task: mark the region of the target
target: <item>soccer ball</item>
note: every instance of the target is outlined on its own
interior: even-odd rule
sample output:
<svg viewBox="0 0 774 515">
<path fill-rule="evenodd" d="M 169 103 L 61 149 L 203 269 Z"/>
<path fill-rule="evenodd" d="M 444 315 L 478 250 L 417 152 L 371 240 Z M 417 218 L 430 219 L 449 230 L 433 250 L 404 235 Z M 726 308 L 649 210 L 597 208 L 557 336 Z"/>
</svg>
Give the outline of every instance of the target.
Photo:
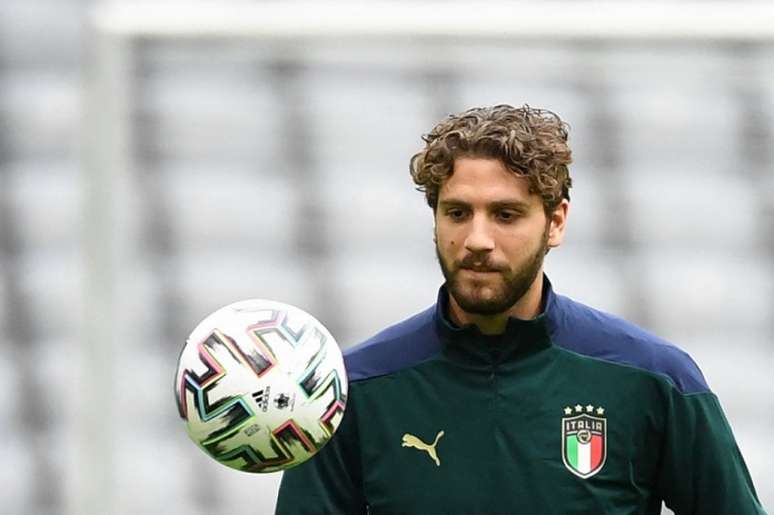
<svg viewBox="0 0 774 515">
<path fill-rule="evenodd" d="M 209 315 L 192 331 L 180 355 L 175 382 L 175 393 L 179 414 L 185 422 L 189 436 L 203 451 L 222 464 L 245 472 L 270 472 L 287 469 L 304 462 L 320 450 L 336 431 L 345 410 L 348 386 L 342 355 L 334 338 L 320 322 L 299 308 L 274 301 L 254 299 L 230 304 Z"/>
</svg>

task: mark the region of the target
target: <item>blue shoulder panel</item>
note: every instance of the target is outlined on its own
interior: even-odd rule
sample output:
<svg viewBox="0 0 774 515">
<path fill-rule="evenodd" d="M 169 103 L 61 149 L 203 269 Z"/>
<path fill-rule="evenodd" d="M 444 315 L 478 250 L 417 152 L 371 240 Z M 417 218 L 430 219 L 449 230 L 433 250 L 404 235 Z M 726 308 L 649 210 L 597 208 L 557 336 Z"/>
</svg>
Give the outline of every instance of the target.
<svg viewBox="0 0 774 515">
<path fill-rule="evenodd" d="M 620 318 L 589 307 L 563 296 L 554 295 L 554 305 L 549 307 L 548 320 L 550 334 L 554 344 L 579 354 L 607 361 L 631 366 L 666 376 L 684 394 L 707 392 L 709 388 L 699 368 L 688 354 L 674 345 Z"/>
<path fill-rule="evenodd" d="M 440 351 L 441 346 L 435 327 L 435 305 L 426 310 L 403 321 L 387 328 L 364 342 L 348 349 L 344 353 L 344 359 L 349 381 L 356 381 L 388 374 L 417 364 L 431 357 Z"/>
</svg>

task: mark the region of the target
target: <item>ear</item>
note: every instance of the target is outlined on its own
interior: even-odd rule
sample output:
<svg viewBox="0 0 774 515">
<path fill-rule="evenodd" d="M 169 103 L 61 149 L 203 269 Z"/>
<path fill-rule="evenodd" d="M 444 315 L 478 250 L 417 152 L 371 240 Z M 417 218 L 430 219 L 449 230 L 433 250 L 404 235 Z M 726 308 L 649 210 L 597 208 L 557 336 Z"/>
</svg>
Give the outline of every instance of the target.
<svg viewBox="0 0 774 515">
<path fill-rule="evenodd" d="M 566 226 L 570 203 L 567 199 L 563 199 L 550 215 L 549 219 L 548 248 L 554 248 L 560 246 L 563 240 Z"/>
</svg>

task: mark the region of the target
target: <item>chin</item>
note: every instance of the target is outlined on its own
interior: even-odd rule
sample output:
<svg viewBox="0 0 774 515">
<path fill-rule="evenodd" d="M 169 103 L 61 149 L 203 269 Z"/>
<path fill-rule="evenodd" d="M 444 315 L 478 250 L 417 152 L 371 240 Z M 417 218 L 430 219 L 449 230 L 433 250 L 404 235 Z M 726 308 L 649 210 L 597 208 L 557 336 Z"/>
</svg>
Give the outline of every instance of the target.
<svg viewBox="0 0 774 515">
<path fill-rule="evenodd" d="M 482 302 L 491 302 L 503 297 L 503 288 L 488 284 L 488 281 L 475 281 L 463 290 L 462 292 L 468 299 L 475 300 Z"/>
<path fill-rule="evenodd" d="M 504 302 L 503 295 L 488 288 L 484 293 L 480 288 L 476 288 L 474 292 L 469 291 L 460 291 L 456 292 L 455 299 L 460 307 L 467 313 L 481 315 L 494 315 L 502 313 L 508 310 L 511 306 L 504 306 Z"/>
</svg>

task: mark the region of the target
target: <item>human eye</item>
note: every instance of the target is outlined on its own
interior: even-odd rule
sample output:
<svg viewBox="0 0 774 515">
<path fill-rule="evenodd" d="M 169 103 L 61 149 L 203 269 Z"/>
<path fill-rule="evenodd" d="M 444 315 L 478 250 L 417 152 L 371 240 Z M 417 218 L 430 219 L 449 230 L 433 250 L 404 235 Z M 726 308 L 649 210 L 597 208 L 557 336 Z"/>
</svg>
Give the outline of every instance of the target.
<svg viewBox="0 0 774 515">
<path fill-rule="evenodd" d="M 459 207 L 452 207 L 446 210 L 446 216 L 453 221 L 463 221 L 466 216 L 466 211 Z"/>
<path fill-rule="evenodd" d="M 497 219 L 502 222 L 507 223 L 511 223 L 515 221 L 520 217 L 520 213 L 512 210 L 501 210 L 496 213 Z"/>
</svg>

